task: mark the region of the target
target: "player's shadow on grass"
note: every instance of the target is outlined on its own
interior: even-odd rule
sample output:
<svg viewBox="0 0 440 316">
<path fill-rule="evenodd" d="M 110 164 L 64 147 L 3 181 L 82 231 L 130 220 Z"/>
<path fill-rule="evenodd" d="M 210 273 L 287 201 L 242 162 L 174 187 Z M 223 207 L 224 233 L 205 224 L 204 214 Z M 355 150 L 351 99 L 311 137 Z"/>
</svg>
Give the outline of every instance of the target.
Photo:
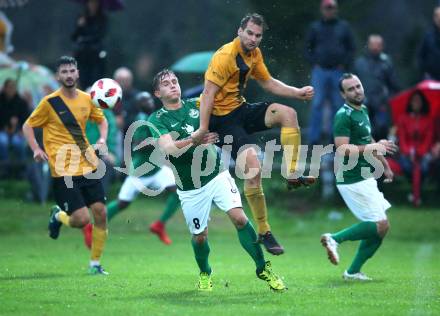
<svg viewBox="0 0 440 316">
<path fill-rule="evenodd" d="M 4 276 L 0 276 L 0 281 L 5 281 L 24 280 L 33 280 L 50 279 L 63 278 L 67 276 L 62 274 L 48 273 L 36 273 L 38 274 L 28 275 L 18 275 Z"/>
<path fill-rule="evenodd" d="M 228 291 L 219 291 L 218 289 L 207 293 L 198 291 L 195 289 L 193 290 L 148 294 L 142 297 L 132 297 L 133 300 L 143 300 L 147 299 L 157 301 L 157 303 L 184 306 L 189 306 L 187 304 L 202 303 L 206 306 L 225 305 L 247 305 L 249 301 L 254 301 L 258 299 L 259 304 L 263 303 L 267 300 L 268 303 L 273 301 L 273 296 L 267 294 L 271 294 L 267 288 L 267 292 L 258 290 L 246 292 L 247 293 L 240 292 L 238 296 L 236 292 L 230 292 L 235 294 L 233 295 L 228 293 Z M 124 300 L 130 300 L 130 298 L 124 298 Z M 283 293 L 272 293 L 275 295 Z"/>
<path fill-rule="evenodd" d="M 362 285 L 366 286 L 371 285 L 382 283 L 385 281 L 376 279 L 371 281 L 364 281 L 348 280 L 344 280 L 341 278 L 337 278 L 339 279 L 333 278 L 335 279 L 329 279 L 329 280 L 322 283 L 319 287 L 324 288 L 340 288 L 354 286 Z"/>
</svg>

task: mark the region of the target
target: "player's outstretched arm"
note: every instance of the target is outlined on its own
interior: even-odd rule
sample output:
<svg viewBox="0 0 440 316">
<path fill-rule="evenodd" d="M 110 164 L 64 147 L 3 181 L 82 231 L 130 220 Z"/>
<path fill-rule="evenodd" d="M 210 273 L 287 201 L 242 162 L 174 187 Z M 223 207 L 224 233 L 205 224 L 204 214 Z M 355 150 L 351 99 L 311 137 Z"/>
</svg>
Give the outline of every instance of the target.
<svg viewBox="0 0 440 316">
<path fill-rule="evenodd" d="M 104 116 L 104 119 L 98 124 L 100 135 L 100 139 L 98 140 L 104 141 L 102 142 L 106 143 L 108 134 L 108 122 L 106 118 Z"/>
<path fill-rule="evenodd" d="M 168 155 L 174 155 L 179 152 L 186 151 L 189 147 L 201 144 L 213 144 L 218 142 L 219 138 L 218 133 L 209 132 L 205 134 L 200 143 L 195 143 L 191 137 L 185 139 L 179 140 L 174 140 L 171 134 L 166 134 L 161 136 L 158 141 L 158 144 L 162 151 L 163 151 Z"/>
<path fill-rule="evenodd" d="M 34 160 L 38 162 L 43 161 L 47 161 L 48 157 L 46 153 L 41 149 L 36 140 L 35 135 L 33 128 L 26 123 L 24 123 L 22 128 L 23 132 L 24 137 L 25 136 L 26 140 L 33 152 L 33 156 Z"/>
<path fill-rule="evenodd" d="M 100 136 L 96 143 L 98 146 L 102 146 L 106 145 L 108 133 L 108 122 L 106 118 L 104 116 L 104 118 L 98 125 Z"/>
<path fill-rule="evenodd" d="M 311 86 L 307 86 L 300 88 L 295 87 L 287 85 L 281 81 L 271 77 L 270 79 L 266 80 L 259 80 L 257 81 L 262 88 L 267 91 L 278 96 L 298 99 L 307 101 L 312 99 L 314 95 L 314 88 Z"/>
<path fill-rule="evenodd" d="M 382 156 L 387 153 L 389 154 L 393 154 L 397 152 L 398 148 L 393 142 L 386 140 L 382 140 L 378 142 L 373 141 L 369 144 L 363 145 L 358 145 L 350 144 L 350 138 L 343 136 L 339 136 L 334 138 L 335 147 L 339 153 L 346 156 L 357 155 L 366 151 L 374 151 L 382 153 Z"/>
<path fill-rule="evenodd" d="M 194 132 L 191 136 L 192 140 L 196 143 L 201 143 L 204 137 L 209 129 L 209 123 L 212 111 L 214 104 L 214 100 L 215 96 L 220 89 L 220 87 L 214 83 L 208 80 L 205 80 L 204 90 L 200 102 L 200 124 L 199 129 Z"/>
</svg>

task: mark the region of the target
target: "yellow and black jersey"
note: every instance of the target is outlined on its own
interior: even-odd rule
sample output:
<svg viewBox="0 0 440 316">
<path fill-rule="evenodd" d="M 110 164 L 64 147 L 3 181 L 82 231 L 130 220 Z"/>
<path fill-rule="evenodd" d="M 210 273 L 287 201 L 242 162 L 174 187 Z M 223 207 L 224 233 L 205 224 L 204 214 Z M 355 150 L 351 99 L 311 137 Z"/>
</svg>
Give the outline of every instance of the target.
<svg viewBox="0 0 440 316">
<path fill-rule="evenodd" d="M 259 48 L 257 48 L 247 54 L 245 54 L 241 46 L 240 39 L 237 37 L 231 42 L 221 47 L 213 56 L 205 75 L 205 80 L 209 80 L 221 88 L 215 97 L 213 111 L 213 115 L 222 116 L 228 114 L 241 105 L 244 101 L 243 92 L 249 77 L 258 80 L 269 80 L 271 76 L 264 62 L 262 54 Z"/>
<path fill-rule="evenodd" d="M 32 113 L 26 122 L 30 127 L 41 127 L 43 130 L 43 137 L 44 149 L 48 156 L 51 173 L 53 177 L 68 176 L 77 176 L 86 174 L 96 169 L 98 161 L 93 149 L 90 145 L 86 137 L 85 132 L 86 123 L 89 119 L 99 123 L 105 119 L 102 110 L 94 106 L 89 95 L 81 90 L 77 90 L 78 93 L 76 97 L 71 99 L 63 95 L 60 89 L 43 98 L 37 107 Z"/>
</svg>

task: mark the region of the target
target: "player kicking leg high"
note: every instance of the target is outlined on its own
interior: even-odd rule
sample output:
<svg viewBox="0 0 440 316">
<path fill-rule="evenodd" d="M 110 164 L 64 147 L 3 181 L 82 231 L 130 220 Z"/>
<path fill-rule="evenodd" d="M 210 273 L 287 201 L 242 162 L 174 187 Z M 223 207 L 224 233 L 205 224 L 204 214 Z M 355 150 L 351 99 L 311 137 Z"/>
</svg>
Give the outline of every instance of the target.
<svg viewBox="0 0 440 316">
<path fill-rule="evenodd" d="M 198 289 L 202 291 L 212 291 L 212 285 L 211 274 L 212 270 L 208 260 L 210 249 L 208 241 L 208 219 L 213 201 L 222 210 L 227 213 L 237 230 L 239 240 L 242 246 L 255 262 L 257 277 L 267 282 L 270 288 L 277 291 L 281 291 L 286 289 L 282 279 L 273 272 L 270 263 L 265 261 L 261 247 L 257 242 L 257 234 L 243 211 L 239 191 L 228 171 L 222 165 L 220 157 L 212 144 L 218 140 L 218 135 L 214 133 L 207 133 L 202 140 L 202 145 L 196 147 L 191 137 L 191 133 L 199 127 L 199 112 L 196 99 L 181 100 L 180 86 L 177 78 L 173 72 L 168 70 L 163 70 L 156 75 L 153 81 L 154 94 L 163 102 L 163 107 L 151 115 L 149 120 L 151 124 L 150 129 L 154 137 L 158 139 L 158 145 L 167 155 L 172 166 L 178 188 L 177 190 L 187 224 L 192 235 L 192 245 L 196 261 L 200 270 Z M 205 170 L 212 170 L 209 174 Z"/>
<path fill-rule="evenodd" d="M 259 45 L 262 41 L 265 22 L 261 15 L 255 13 L 246 15 L 242 20 L 238 29 L 237 36 L 233 41 L 222 46 L 213 56 L 205 75 L 205 82 L 200 104 L 200 127 L 192 136 L 195 142 L 201 141 L 203 135 L 209 131 L 219 133 L 221 143 L 232 136 L 232 144 L 231 157 L 245 163 L 238 165 L 242 171 L 251 168 L 258 171 L 253 177 L 244 180 L 244 194 L 249 205 L 258 228 L 259 240 L 270 254 L 279 255 L 284 254 L 284 249 L 277 241 L 272 233 L 268 218 L 266 200 L 263 190 L 261 178 L 261 167 L 255 148 L 246 146 L 256 143 L 254 133 L 277 127 L 281 128 L 280 140 L 283 150 L 285 164 L 287 168 L 282 172 L 287 178 L 288 189 L 315 184 L 315 177 L 296 175 L 300 155 L 301 135 L 296 111 L 292 107 L 269 101 L 253 103 L 248 103 L 243 96 L 248 80 L 253 78 L 265 90 L 278 96 L 303 100 L 311 100 L 315 91 L 309 86 L 298 88 L 286 84 L 272 77 L 265 64 Z"/>
</svg>

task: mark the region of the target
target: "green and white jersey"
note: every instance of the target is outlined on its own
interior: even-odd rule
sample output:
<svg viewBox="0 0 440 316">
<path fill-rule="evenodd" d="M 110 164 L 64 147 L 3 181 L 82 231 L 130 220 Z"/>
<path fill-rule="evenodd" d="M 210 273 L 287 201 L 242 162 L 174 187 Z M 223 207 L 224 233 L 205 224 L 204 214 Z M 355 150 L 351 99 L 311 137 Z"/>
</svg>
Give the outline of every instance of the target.
<svg viewBox="0 0 440 316">
<path fill-rule="evenodd" d="M 224 168 L 219 155 L 214 145 L 200 145 L 181 149 L 175 154 L 169 156 L 168 159 L 171 165 L 170 166 L 173 171 L 178 188 L 184 191 L 197 189 L 205 185 L 219 174 Z M 199 128 L 199 110 L 197 106 L 198 99 L 181 100 L 182 107 L 176 110 L 170 110 L 163 107 L 151 115 L 148 122 L 151 123 L 150 130 L 154 138 L 159 138 L 161 135 L 170 134 L 174 140 L 181 140 L 190 137 L 191 133 Z"/>
<path fill-rule="evenodd" d="M 156 147 L 152 145 L 147 145 L 137 150 L 132 150 L 132 164 L 130 170 L 130 174 L 133 175 L 133 169 L 136 169 L 145 163 L 148 162 L 149 167 L 147 172 L 141 176 L 152 176 L 160 170 L 160 167 L 150 162 L 150 157 Z M 149 137 L 152 137 L 151 133 L 147 125 L 142 125 L 137 128 L 134 132 L 132 142 L 133 148 Z M 139 121 L 146 122 L 150 116 L 143 112 L 139 112 L 136 117 L 134 121 Z"/>
<path fill-rule="evenodd" d="M 155 147 L 151 145 L 147 145 L 137 150 L 132 150 L 131 156 L 132 162 L 132 168 L 136 169 L 142 165 L 147 162 L 151 165 L 151 170 L 141 176 L 146 177 L 151 176 L 160 170 L 160 167 L 150 163 L 150 157 L 153 152 Z M 134 147 L 139 144 L 146 139 L 152 136 L 150 130 L 147 125 L 142 125 L 137 128 L 133 135 L 132 143 Z M 148 122 L 148 114 L 143 112 L 139 112 L 136 116 L 135 121 Z"/>
<path fill-rule="evenodd" d="M 344 104 L 337 112 L 335 116 L 333 129 L 334 137 L 349 137 L 349 144 L 360 145 L 370 144 L 372 141 L 371 130 L 371 126 L 366 106 L 362 105 L 360 111 L 346 104 Z M 361 170 L 366 167 L 372 169 L 371 164 L 367 162 L 362 153 L 360 153 L 357 163 L 351 170 L 343 171 L 340 165 L 336 177 L 336 184 L 350 184 L 365 180 L 366 178 L 362 176 Z M 346 165 L 350 157 L 346 156 L 344 158 L 344 165 Z"/>
</svg>

